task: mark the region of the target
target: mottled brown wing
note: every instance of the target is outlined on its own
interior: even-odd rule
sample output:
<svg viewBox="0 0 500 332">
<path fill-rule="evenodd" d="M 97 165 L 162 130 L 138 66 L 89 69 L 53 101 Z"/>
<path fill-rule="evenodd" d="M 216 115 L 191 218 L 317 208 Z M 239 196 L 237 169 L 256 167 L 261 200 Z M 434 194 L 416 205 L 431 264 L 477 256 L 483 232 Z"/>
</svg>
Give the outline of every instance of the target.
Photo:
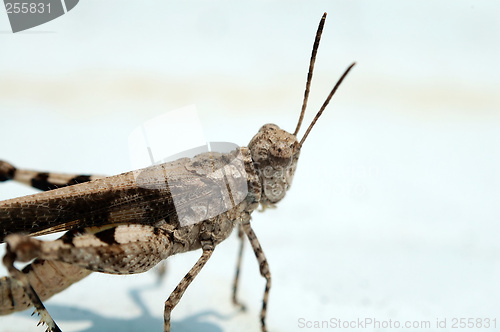
<svg viewBox="0 0 500 332">
<path fill-rule="evenodd" d="M 157 211 L 160 207 L 167 216 L 174 206 L 169 207 L 169 194 L 167 190 L 156 190 L 140 188 L 135 183 L 132 172 L 88 182 L 0 202 L 0 238 L 1 242 L 5 236 L 12 233 L 45 234 L 78 228 L 103 225 L 120 222 L 149 222 L 155 213 L 148 206 L 154 206 Z M 151 218 L 145 218 L 147 214 Z"/>
<path fill-rule="evenodd" d="M 198 221 L 205 220 L 204 216 L 213 216 L 213 211 L 223 211 L 221 195 L 213 195 L 213 191 L 222 191 L 228 184 L 227 178 L 222 182 L 212 176 L 215 170 L 222 168 L 234 159 L 235 154 L 204 153 L 191 159 L 186 158 L 171 162 L 84 183 L 0 202 L 0 242 L 7 234 L 24 233 L 35 235 L 47 234 L 79 228 L 129 223 L 154 224 L 163 219 L 170 224 L 179 225 L 179 213 Z M 237 193 L 238 202 L 242 200 L 242 193 Z"/>
</svg>

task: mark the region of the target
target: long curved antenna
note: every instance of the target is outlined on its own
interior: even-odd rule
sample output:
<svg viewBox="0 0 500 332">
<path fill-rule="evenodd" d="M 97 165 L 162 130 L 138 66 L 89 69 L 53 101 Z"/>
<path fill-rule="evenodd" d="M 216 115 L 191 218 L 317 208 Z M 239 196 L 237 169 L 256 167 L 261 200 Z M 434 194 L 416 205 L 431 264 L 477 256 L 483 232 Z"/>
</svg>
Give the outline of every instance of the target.
<svg viewBox="0 0 500 332">
<path fill-rule="evenodd" d="M 343 74 L 339 79 L 330 93 L 326 99 L 324 103 L 314 118 L 300 142 L 300 147 L 303 143 L 307 137 L 312 128 L 323 112 L 329 103 L 331 99 L 342 82 L 349 72 L 353 67 L 356 63 L 357 62 L 354 62 L 347 68 Z"/>
<path fill-rule="evenodd" d="M 319 24 L 316 35 L 315 42 L 314 41 L 310 62 L 305 91 L 304 96 L 301 113 L 299 119 L 297 126 L 293 135 L 296 136 L 299 130 L 302 123 L 306 108 L 310 89 L 310 84 L 311 84 L 314 66 L 315 60 L 321 37 L 327 14 L 326 11 L 322 17 Z"/>
</svg>

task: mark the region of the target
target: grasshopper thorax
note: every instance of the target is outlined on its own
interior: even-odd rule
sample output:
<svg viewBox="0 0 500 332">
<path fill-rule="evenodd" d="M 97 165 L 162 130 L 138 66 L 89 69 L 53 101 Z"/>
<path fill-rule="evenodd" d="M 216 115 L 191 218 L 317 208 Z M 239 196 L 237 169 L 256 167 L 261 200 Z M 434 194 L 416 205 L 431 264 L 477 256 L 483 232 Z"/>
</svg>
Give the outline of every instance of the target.
<svg viewBox="0 0 500 332">
<path fill-rule="evenodd" d="M 295 135 L 291 134 L 284 130 L 273 124 L 265 124 L 249 143 L 252 159 L 262 187 L 261 200 L 262 207 L 271 206 L 278 202 L 284 197 L 292 182 L 300 151 L 300 145 Z"/>
</svg>

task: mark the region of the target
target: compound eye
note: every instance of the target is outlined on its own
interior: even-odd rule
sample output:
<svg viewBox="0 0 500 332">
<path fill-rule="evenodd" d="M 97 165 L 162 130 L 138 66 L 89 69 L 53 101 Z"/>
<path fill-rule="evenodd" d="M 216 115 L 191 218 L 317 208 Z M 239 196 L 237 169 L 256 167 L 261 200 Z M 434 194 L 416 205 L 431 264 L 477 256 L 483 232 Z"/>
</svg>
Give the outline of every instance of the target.
<svg viewBox="0 0 500 332">
<path fill-rule="evenodd" d="M 289 159 L 292 157 L 292 153 L 293 149 L 289 147 L 286 143 L 287 142 L 281 142 L 281 141 L 272 145 L 269 150 L 270 154 L 276 157 Z"/>
<path fill-rule="evenodd" d="M 288 147 L 278 143 L 278 144 L 271 146 L 269 151 L 270 153 L 270 160 L 271 164 L 275 167 L 285 167 L 289 166 L 292 160 L 292 150 L 288 148 Z"/>
</svg>

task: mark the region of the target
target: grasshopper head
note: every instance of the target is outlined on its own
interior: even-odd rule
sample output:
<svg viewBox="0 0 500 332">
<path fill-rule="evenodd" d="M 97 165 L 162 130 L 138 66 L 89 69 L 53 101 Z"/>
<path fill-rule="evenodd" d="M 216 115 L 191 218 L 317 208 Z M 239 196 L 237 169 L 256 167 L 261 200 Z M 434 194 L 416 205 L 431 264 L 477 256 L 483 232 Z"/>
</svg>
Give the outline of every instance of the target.
<svg viewBox="0 0 500 332">
<path fill-rule="evenodd" d="M 284 130 L 273 124 L 265 124 L 259 131 L 250 142 L 249 146 L 254 164 L 262 186 L 261 202 L 263 206 L 273 205 L 282 199 L 291 184 L 296 167 L 300 151 L 300 145 L 295 135 L 291 134 Z"/>
<path fill-rule="evenodd" d="M 272 206 L 281 200 L 285 195 L 286 191 L 290 188 L 297 165 L 301 147 L 312 128 L 326 107 L 344 78 L 355 64 L 351 64 L 337 82 L 313 120 L 309 126 L 300 142 L 296 139 L 305 113 L 316 55 L 326 16 L 325 12 L 319 24 L 314 44 L 309 67 L 301 113 L 299 119 L 297 126 L 293 134 L 281 129 L 277 125 L 271 124 L 267 124 L 261 127 L 258 133 L 254 136 L 249 145 L 254 165 L 260 180 L 262 190 L 261 195 L 261 203 L 263 207 Z"/>
</svg>

